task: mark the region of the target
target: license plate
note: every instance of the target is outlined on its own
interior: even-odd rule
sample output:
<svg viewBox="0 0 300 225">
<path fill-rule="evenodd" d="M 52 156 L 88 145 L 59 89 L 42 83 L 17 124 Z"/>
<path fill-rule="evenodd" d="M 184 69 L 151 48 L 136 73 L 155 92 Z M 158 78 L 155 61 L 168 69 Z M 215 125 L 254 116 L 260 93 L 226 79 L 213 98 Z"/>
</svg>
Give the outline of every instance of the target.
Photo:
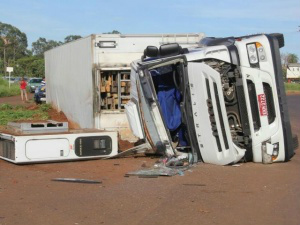
<svg viewBox="0 0 300 225">
<path fill-rule="evenodd" d="M 268 116 L 268 111 L 267 107 L 266 98 L 265 94 L 262 94 L 258 95 L 259 108 L 260 114 L 262 116 Z"/>
</svg>

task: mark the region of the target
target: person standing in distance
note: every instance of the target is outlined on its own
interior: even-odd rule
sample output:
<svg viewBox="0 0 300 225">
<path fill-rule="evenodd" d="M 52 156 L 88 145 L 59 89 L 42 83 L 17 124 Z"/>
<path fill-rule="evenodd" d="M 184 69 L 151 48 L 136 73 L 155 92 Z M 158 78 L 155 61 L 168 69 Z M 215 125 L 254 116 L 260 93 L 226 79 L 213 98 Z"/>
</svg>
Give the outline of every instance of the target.
<svg viewBox="0 0 300 225">
<path fill-rule="evenodd" d="M 24 97 L 25 95 L 25 100 L 28 101 L 27 92 L 26 90 L 27 84 L 23 77 L 22 76 L 20 83 L 21 97 L 22 101 L 24 101 Z"/>
</svg>

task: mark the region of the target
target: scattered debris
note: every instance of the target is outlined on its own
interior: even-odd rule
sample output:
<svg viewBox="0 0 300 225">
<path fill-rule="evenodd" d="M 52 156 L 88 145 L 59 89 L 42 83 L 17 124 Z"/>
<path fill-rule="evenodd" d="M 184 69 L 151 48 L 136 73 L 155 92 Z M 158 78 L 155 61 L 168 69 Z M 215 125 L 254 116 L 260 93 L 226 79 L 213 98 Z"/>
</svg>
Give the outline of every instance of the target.
<svg viewBox="0 0 300 225">
<path fill-rule="evenodd" d="M 96 184 L 101 184 L 102 182 L 103 181 L 93 180 L 80 179 L 72 178 L 55 178 L 51 180 L 53 181 L 68 182 L 77 183 L 81 183 Z"/>
<path fill-rule="evenodd" d="M 127 173 L 127 175 L 132 176 L 140 176 L 138 177 L 144 176 L 142 177 L 149 176 L 173 176 L 178 174 L 178 170 L 169 168 L 164 166 L 159 166 L 161 167 L 156 167 L 152 168 L 139 170 L 132 172 Z"/>
<path fill-rule="evenodd" d="M 118 148 L 120 152 L 125 151 L 136 146 L 136 143 L 134 143 L 124 140 L 123 141 L 119 135 L 118 142 Z"/>
<path fill-rule="evenodd" d="M 143 169 L 127 173 L 126 175 L 129 176 L 138 176 L 141 178 L 154 178 L 160 176 L 173 176 L 177 175 L 184 176 L 184 171 L 190 168 L 189 164 L 185 164 L 187 163 L 186 159 L 180 159 L 173 157 L 169 158 L 163 157 L 151 168 L 144 168 L 147 166 L 143 163 L 142 165 Z M 180 165 L 178 166 L 175 165 Z"/>
<path fill-rule="evenodd" d="M 143 144 L 142 144 L 138 146 L 136 146 L 120 153 L 116 155 L 104 158 L 104 159 L 108 159 L 124 157 L 128 156 L 133 155 L 144 153 L 149 149 L 151 149 L 151 147 L 149 143 L 145 143 Z"/>
<path fill-rule="evenodd" d="M 234 164 L 231 166 L 236 167 L 240 167 L 242 165 L 240 164 Z"/>
<path fill-rule="evenodd" d="M 210 211 L 201 209 L 200 208 L 199 212 L 206 213 L 210 213 Z"/>
<path fill-rule="evenodd" d="M 204 184 L 183 184 L 181 185 L 188 186 L 207 186 Z"/>
<path fill-rule="evenodd" d="M 69 128 L 68 127 L 68 122 L 59 122 L 52 120 L 48 120 L 44 121 L 34 121 L 14 122 L 8 122 L 7 127 L 16 133 L 27 134 L 49 133 L 68 132 Z"/>
<path fill-rule="evenodd" d="M 137 177 L 141 178 L 158 178 L 158 176 L 154 175 L 141 175 Z"/>
<path fill-rule="evenodd" d="M 145 167 L 144 168 L 148 167 L 146 163 L 148 162 L 144 161 L 143 162 L 141 166 L 141 167 Z"/>
<path fill-rule="evenodd" d="M 179 176 L 184 176 L 184 172 L 180 170 L 178 172 Z"/>
</svg>

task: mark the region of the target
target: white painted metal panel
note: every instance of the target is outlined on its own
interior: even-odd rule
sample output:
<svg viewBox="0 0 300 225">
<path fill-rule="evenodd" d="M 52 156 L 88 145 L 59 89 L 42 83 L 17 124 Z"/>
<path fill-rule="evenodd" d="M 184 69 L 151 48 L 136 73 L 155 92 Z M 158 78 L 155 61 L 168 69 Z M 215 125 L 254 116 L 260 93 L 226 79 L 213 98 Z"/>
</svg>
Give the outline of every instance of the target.
<svg viewBox="0 0 300 225">
<path fill-rule="evenodd" d="M 96 47 L 95 54 L 97 66 L 102 68 L 109 67 L 129 67 L 131 62 L 135 60 L 140 59 L 143 53 L 145 48 L 149 45 L 159 47 L 163 44 L 174 43 L 179 43 L 183 48 L 198 47 L 200 40 L 204 37 L 204 33 L 197 33 L 191 34 L 185 33 L 187 34 L 170 34 L 128 35 L 123 35 L 119 34 L 113 35 L 96 35 L 96 42 L 100 47 Z M 116 44 L 114 46 L 106 47 L 101 47 L 103 45 L 100 43 L 110 43 L 113 42 Z"/>
<path fill-rule="evenodd" d="M 69 147 L 69 143 L 68 139 L 36 139 L 38 140 L 33 139 L 32 140 L 28 140 L 25 147 L 26 155 L 29 159 L 42 159 L 53 158 L 64 157 L 68 156 L 70 151 Z"/>
<path fill-rule="evenodd" d="M 77 123 L 82 128 L 93 128 L 93 82 L 92 71 L 93 59 L 92 36 L 89 36 L 53 49 L 45 53 L 45 68 L 46 80 L 47 102 L 50 103 L 59 110 L 63 111 L 68 118 L 73 122 Z"/>
<path fill-rule="evenodd" d="M 192 104 L 192 109 L 194 116 L 195 128 L 197 135 L 197 140 L 200 147 L 201 154 L 204 162 L 219 165 L 226 165 L 240 160 L 245 155 L 245 149 L 241 149 L 233 144 L 228 122 L 226 122 L 227 117 L 223 94 L 221 87 L 220 73 L 203 63 L 192 63 L 190 62 L 188 66 L 188 70 Z M 221 149 L 218 149 L 216 138 L 212 134 L 211 122 L 210 122 L 208 110 L 206 103 L 208 97 L 206 85 L 206 79 L 208 79 L 212 98 L 211 98 L 214 110 L 214 114 L 216 118 L 216 124 L 221 145 Z M 221 109 L 221 113 L 223 114 L 226 135 L 229 141 L 229 148 L 227 149 L 224 143 L 225 138 L 221 131 L 220 116 L 217 110 L 217 105 L 215 97 L 215 92 L 213 86 L 213 82 L 217 85 Z"/>
<path fill-rule="evenodd" d="M 131 129 L 134 135 L 139 138 L 142 139 L 144 138 L 144 134 L 142 130 L 142 127 L 138 111 L 137 106 L 136 104 L 130 101 L 130 102 L 125 105 L 125 109 L 128 121 Z"/>
<path fill-rule="evenodd" d="M 45 162 L 64 161 L 70 161 L 102 158 L 114 156 L 118 153 L 118 132 L 114 131 L 85 132 L 85 130 L 74 130 L 69 133 L 65 133 L 49 134 L 26 135 L 26 134 L 19 136 L 10 135 L 1 133 L 0 136 L 2 139 L 10 141 L 12 144 L 10 150 L 11 154 L 0 155 L 0 158 L 16 164 L 33 163 Z M 77 138 L 86 137 L 90 137 L 92 136 L 103 137 L 107 136 L 111 138 L 111 150 L 110 154 L 103 155 L 89 156 L 79 156 L 75 154 L 76 142 L 75 144 Z M 61 150 L 65 150 L 61 156 Z M 95 151 L 92 148 L 91 151 Z M 13 156 L 15 157 L 8 157 Z"/>
</svg>

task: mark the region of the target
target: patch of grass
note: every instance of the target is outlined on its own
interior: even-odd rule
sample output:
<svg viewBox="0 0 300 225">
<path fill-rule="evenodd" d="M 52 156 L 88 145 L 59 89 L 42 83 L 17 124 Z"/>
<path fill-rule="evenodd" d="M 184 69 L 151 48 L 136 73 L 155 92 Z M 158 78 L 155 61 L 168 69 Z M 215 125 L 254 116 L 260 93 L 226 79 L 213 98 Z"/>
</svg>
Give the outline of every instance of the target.
<svg viewBox="0 0 300 225">
<path fill-rule="evenodd" d="M 21 105 L 17 105 L 13 108 L 16 110 L 21 110 L 25 109 L 25 106 Z"/>
<path fill-rule="evenodd" d="M 300 91 L 300 84 L 298 83 L 285 83 L 285 90 L 288 91 Z"/>
<path fill-rule="evenodd" d="M 9 110 L 13 109 L 13 106 L 9 104 L 3 103 L 5 104 L 1 104 L 0 106 L 0 110 Z"/>
<path fill-rule="evenodd" d="M 45 120 L 49 119 L 48 112 L 48 111 L 51 107 L 52 106 L 43 107 L 39 106 L 38 108 L 33 110 L 27 109 L 22 106 L 12 106 L 8 104 L 1 104 L 0 107 L 0 125 L 7 125 L 8 122 L 18 121 L 21 120 Z"/>
<path fill-rule="evenodd" d="M 9 86 L 8 81 L 1 78 L 0 79 L 0 97 L 4 97 L 13 96 L 19 95 L 20 93 L 19 85 L 17 84 L 11 84 L 11 85 L 10 89 Z"/>
<path fill-rule="evenodd" d="M 39 107 L 41 111 L 42 111 L 44 112 L 49 110 L 53 107 L 49 104 L 41 104 Z"/>
</svg>

